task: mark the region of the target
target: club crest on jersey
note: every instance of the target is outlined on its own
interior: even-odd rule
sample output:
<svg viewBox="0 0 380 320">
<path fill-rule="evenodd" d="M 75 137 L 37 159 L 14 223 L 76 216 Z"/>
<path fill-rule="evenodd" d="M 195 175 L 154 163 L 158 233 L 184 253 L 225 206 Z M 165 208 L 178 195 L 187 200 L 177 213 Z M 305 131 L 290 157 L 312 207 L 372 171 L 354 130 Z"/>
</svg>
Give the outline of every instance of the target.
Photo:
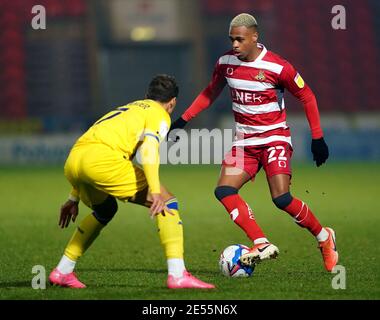
<svg viewBox="0 0 380 320">
<path fill-rule="evenodd" d="M 255 79 L 259 81 L 264 81 L 266 79 L 265 75 L 264 70 L 260 70 L 258 74 L 258 75 L 255 76 Z"/>
<path fill-rule="evenodd" d="M 229 68 L 228 67 L 226 71 L 227 75 L 231 76 L 232 74 L 233 76 L 234 70 L 234 69 L 230 67 Z"/>
</svg>

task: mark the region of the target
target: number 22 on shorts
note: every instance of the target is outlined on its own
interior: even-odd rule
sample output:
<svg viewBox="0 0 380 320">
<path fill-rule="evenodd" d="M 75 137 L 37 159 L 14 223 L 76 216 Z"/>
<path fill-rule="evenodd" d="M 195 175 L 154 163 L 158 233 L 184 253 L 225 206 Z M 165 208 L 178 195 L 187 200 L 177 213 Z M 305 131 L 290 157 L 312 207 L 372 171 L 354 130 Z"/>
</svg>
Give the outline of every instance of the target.
<svg viewBox="0 0 380 320">
<path fill-rule="evenodd" d="M 269 155 L 268 156 L 268 164 L 269 164 L 274 161 L 278 160 L 278 166 L 284 168 L 287 166 L 287 157 L 285 157 L 285 147 L 283 146 L 274 146 L 276 147 L 272 147 L 268 148 Z M 277 157 L 276 155 L 277 152 Z"/>
</svg>

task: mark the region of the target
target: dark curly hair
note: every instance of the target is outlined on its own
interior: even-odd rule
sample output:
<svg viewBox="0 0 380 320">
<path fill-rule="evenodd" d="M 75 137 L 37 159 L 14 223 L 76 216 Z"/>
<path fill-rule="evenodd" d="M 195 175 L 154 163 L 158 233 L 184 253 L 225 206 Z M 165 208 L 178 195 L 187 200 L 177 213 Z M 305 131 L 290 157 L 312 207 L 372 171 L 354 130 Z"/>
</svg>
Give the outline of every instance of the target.
<svg viewBox="0 0 380 320">
<path fill-rule="evenodd" d="M 149 85 L 148 90 L 146 94 L 146 99 L 150 99 L 164 103 L 169 102 L 173 98 L 178 96 L 179 90 L 175 78 L 171 76 L 164 74 L 159 74 L 154 77 L 151 81 Z"/>
</svg>

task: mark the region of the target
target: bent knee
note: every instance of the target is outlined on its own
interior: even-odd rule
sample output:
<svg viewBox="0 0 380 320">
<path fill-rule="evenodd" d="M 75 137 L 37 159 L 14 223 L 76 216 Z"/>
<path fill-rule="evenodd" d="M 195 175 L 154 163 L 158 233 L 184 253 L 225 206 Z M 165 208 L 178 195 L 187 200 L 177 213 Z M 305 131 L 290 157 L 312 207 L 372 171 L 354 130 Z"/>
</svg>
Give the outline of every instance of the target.
<svg viewBox="0 0 380 320">
<path fill-rule="evenodd" d="M 102 203 L 98 205 L 94 205 L 93 208 L 94 211 L 93 214 L 98 221 L 104 225 L 107 225 L 112 219 L 116 213 L 118 209 L 118 207 L 117 200 L 112 196 L 108 196 L 106 200 Z"/>
<path fill-rule="evenodd" d="M 228 196 L 238 194 L 238 189 L 235 188 L 230 186 L 219 186 L 215 188 L 214 193 L 216 198 L 220 201 L 224 198 Z"/>
<path fill-rule="evenodd" d="M 289 191 L 273 199 L 272 200 L 275 205 L 280 209 L 284 209 L 292 202 L 293 198 Z"/>
</svg>

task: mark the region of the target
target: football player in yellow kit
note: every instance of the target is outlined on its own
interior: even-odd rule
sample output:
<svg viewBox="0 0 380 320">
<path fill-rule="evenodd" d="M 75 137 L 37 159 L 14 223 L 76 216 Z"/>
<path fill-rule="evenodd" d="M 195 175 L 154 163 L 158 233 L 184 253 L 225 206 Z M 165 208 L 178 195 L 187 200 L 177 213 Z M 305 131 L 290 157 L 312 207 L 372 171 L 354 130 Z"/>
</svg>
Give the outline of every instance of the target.
<svg viewBox="0 0 380 320">
<path fill-rule="evenodd" d="M 215 287 L 198 279 L 186 270 L 183 257 L 183 229 L 179 214 L 177 199 L 159 182 L 159 145 L 165 138 L 171 123 L 170 116 L 175 106 L 178 93 L 178 87 L 174 78 L 167 75 L 158 75 L 152 79 L 147 92 L 146 98 L 115 109 L 101 118 L 78 139 L 71 150 L 64 167 L 65 176 L 73 187 L 68 200 L 61 208 L 59 224 L 61 228 L 66 228 L 71 221 L 75 221 L 78 214 L 78 204 L 80 200 L 93 211 L 81 221 L 69 242 L 60 261 L 49 277 L 50 284 L 81 289 L 87 287 L 77 279 L 74 269 L 76 263 L 115 214 L 118 208 L 117 199 L 150 207 L 151 218 L 156 217 L 161 243 L 164 248 L 168 266 L 167 286 L 172 289 L 183 288 L 194 288 L 209 289 Z M 131 162 L 139 149 L 142 168 Z"/>
</svg>

